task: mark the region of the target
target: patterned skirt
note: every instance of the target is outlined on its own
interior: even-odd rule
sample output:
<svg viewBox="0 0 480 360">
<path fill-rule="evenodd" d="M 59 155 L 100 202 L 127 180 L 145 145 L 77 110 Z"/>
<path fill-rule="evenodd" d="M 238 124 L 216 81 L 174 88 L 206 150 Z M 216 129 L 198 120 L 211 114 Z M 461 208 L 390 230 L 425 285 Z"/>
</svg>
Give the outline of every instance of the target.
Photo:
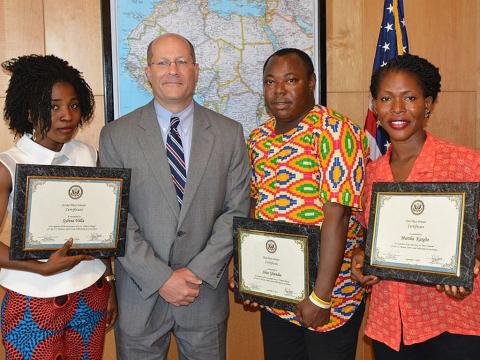
<svg viewBox="0 0 480 360">
<path fill-rule="evenodd" d="M 37 298 L 22 295 L 7 289 L 2 305 L 1 320 L 1 329 L 7 360 L 98 360 L 102 359 L 106 322 L 106 310 L 111 286 L 102 278 L 86 289 L 73 293 L 51 298 Z"/>
</svg>

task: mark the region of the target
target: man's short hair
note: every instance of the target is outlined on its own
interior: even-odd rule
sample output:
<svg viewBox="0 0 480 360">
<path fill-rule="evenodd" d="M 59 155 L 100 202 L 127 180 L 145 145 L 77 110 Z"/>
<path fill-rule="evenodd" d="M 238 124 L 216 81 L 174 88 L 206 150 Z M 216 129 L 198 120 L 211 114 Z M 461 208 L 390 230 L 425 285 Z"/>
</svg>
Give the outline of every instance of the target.
<svg viewBox="0 0 480 360">
<path fill-rule="evenodd" d="M 306 69 L 308 78 L 310 78 L 314 73 L 314 66 L 310 56 L 303 51 L 299 49 L 293 48 L 284 48 L 275 52 L 267 58 L 264 64 L 263 69 L 264 74 L 266 67 L 268 63 L 273 57 L 277 57 L 286 56 L 292 54 L 294 54 L 298 56 L 304 65 L 305 69 Z"/>
</svg>

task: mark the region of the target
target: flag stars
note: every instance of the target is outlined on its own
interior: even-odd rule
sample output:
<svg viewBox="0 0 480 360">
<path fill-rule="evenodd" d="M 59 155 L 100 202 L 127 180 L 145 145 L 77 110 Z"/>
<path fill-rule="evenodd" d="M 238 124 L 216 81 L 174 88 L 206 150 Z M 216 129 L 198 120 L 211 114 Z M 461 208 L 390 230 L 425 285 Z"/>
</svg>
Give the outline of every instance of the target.
<svg viewBox="0 0 480 360">
<path fill-rule="evenodd" d="M 395 57 L 400 53 L 407 53 L 408 49 L 406 29 L 406 22 L 402 13 L 403 11 L 402 7 L 403 5 L 401 0 L 385 0 L 384 5 L 383 18 L 381 26 L 379 30 L 379 36 L 376 49 L 374 64 L 374 71 L 387 66 L 388 61 Z M 382 129 L 380 121 L 376 118 L 368 115 L 364 129 L 370 128 L 373 132 L 368 134 L 371 148 L 371 160 L 385 153 L 387 149 L 392 146 L 388 138 L 388 134 Z M 368 108 L 375 114 L 371 101 Z"/>
<path fill-rule="evenodd" d="M 386 30 L 388 34 L 389 31 L 393 31 L 393 24 L 391 24 L 387 22 L 386 26 L 384 27 Z"/>
</svg>

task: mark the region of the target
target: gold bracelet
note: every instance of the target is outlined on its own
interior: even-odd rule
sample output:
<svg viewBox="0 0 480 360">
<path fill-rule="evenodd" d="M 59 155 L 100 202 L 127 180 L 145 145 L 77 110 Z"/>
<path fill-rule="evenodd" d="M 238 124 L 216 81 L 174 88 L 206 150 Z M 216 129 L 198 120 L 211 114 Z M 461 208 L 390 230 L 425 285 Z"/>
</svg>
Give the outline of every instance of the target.
<svg viewBox="0 0 480 360">
<path fill-rule="evenodd" d="M 113 282 L 116 280 L 116 279 L 114 274 L 112 274 L 104 276 L 104 280 L 108 282 L 108 283 Z"/>
</svg>

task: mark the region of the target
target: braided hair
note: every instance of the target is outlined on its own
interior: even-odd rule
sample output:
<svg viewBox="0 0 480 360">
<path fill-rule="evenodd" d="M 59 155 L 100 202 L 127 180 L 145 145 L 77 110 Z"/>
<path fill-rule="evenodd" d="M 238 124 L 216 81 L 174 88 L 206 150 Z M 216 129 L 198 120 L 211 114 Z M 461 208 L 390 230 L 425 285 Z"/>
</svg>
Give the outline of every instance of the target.
<svg viewBox="0 0 480 360">
<path fill-rule="evenodd" d="M 91 88 L 85 81 L 79 71 L 68 64 L 68 62 L 53 55 L 42 56 L 33 54 L 7 60 L 1 64 L 2 68 L 11 73 L 10 81 L 6 93 L 4 112 L 4 119 L 17 137 L 27 133 L 33 133 L 33 129 L 40 132 L 45 137 L 51 126 L 51 100 L 52 88 L 55 83 L 64 82 L 71 84 L 76 92 L 79 102 L 81 117 L 79 127 L 91 120 L 94 110 L 94 98 Z"/>
<path fill-rule="evenodd" d="M 431 96 L 434 102 L 437 97 L 441 87 L 441 78 L 438 67 L 436 67 L 427 60 L 418 56 L 410 54 L 403 54 L 391 60 L 384 66 L 379 68 L 371 77 L 370 91 L 373 98 L 377 98 L 378 92 L 378 87 L 381 81 L 388 74 L 392 72 L 407 72 L 415 77 L 423 91 L 423 95 L 425 98 Z"/>
</svg>

